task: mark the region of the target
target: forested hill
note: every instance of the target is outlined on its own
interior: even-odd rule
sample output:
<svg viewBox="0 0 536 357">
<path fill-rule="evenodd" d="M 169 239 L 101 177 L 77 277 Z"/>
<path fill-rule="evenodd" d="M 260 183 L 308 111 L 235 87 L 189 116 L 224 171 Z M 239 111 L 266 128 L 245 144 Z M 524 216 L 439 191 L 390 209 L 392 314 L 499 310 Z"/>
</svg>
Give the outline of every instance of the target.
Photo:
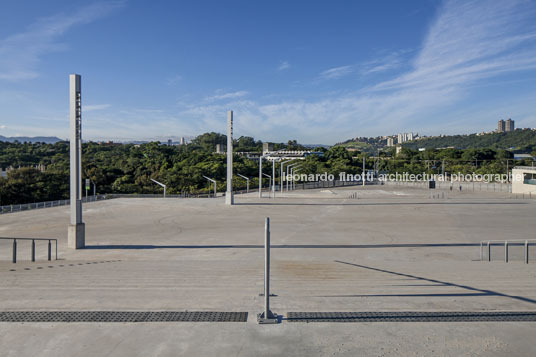
<svg viewBox="0 0 536 357">
<path fill-rule="evenodd" d="M 481 149 L 485 148 L 498 149 L 508 149 L 520 153 L 530 153 L 536 150 L 536 130 L 516 130 L 516 131 L 504 133 L 492 133 L 481 135 L 472 134 L 424 138 L 419 140 L 416 140 L 402 144 L 403 147 L 413 149 L 424 148 L 429 149 L 449 147 L 454 147 L 458 149 L 463 149 L 474 148 Z"/>
<path fill-rule="evenodd" d="M 53 144 L 58 142 L 62 140 L 62 139 L 55 137 L 26 137 L 22 136 L 14 137 L 7 137 L 0 135 L 0 142 L 17 142 L 22 143 L 26 142 L 31 143 L 42 143 Z"/>
</svg>

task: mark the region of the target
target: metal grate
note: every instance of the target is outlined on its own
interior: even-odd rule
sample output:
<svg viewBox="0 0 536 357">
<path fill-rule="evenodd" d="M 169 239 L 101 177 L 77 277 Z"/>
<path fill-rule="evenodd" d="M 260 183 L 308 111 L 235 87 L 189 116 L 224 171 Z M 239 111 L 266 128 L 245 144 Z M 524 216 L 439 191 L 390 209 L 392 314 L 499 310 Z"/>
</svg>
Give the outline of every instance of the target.
<svg viewBox="0 0 536 357">
<path fill-rule="evenodd" d="M 0 322 L 247 322 L 248 312 L 218 312 L 206 311 L 201 312 L 195 311 L 178 312 L 172 311 L 142 312 L 128 311 L 11 311 L 7 312 L 0 312 Z"/>
<path fill-rule="evenodd" d="M 291 322 L 463 322 L 506 321 L 536 321 L 536 311 L 531 311 L 527 312 L 289 312 L 287 320 Z"/>
</svg>

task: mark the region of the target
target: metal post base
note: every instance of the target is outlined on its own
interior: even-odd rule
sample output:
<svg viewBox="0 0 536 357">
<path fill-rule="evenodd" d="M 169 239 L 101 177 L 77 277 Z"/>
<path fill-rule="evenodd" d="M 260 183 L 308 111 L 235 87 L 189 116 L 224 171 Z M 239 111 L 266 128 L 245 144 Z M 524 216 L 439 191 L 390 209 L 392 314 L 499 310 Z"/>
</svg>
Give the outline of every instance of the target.
<svg viewBox="0 0 536 357">
<path fill-rule="evenodd" d="M 263 316 L 265 315 L 264 312 L 259 314 L 257 314 L 257 320 L 258 324 L 275 324 L 279 323 L 279 317 L 278 315 L 273 313 L 270 311 L 268 311 L 268 317 Z"/>
</svg>

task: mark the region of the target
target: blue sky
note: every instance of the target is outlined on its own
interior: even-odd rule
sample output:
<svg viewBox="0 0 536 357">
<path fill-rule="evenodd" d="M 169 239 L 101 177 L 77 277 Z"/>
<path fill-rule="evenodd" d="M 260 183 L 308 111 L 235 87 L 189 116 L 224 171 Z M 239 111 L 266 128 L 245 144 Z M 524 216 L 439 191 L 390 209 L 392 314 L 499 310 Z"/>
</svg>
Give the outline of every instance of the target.
<svg viewBox="0 0 536 357">
<path fill-rule="evenodd" d="M 450 1 L 428 0 L 402 1 L 96 1 L 36 1 L 2 0 L 0 7 L 0 135 L 54 135 L 65 139 L 68 135 L 68 74 L 82 74 L 83 98 L 83 138 L 123 140 L 192 136 L 208 131 L 225 132 L 226 110 L 235 111 L 235 136 L 247 135 L 264 140 L 330 144 L 357 136 L 387 135 L 407 131 L 429 135 L 478 132 L 495 129 L 498 119 L 512 117 L 518 127 L 536 127 L 536 1 Z"/>
</svg>

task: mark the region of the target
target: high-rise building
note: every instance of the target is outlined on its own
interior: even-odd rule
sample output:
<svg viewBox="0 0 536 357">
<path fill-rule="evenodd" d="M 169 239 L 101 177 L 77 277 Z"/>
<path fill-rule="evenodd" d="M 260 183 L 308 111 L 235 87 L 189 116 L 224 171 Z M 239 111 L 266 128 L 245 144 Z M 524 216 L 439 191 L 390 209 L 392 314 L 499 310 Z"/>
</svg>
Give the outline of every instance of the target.
<svg viewBox="0 0 536 357">
<path fill-rule="evenodd" d="M 180 145 L 185 145 L 185 139 L 186 138 L 182 137 L 180 139 Z"/>
<path fill-rule="evenodd" d="M 397 137 L 397 144 L 400 144 L 404 142 L 404 135 L 401 133 L 399 133 Z"/>
<path fill-rule="evenodd" d="M 274 144 L 265 142 L 264 144 L 263 142 L 263 154 L 273 151 L 273 145 Z"/>
<path fill-rule="evenodd" d="M 505 131 L 507 132 L 514 131 L 515 129 L 515 122 L 509 118 L 510 119 L 506 120 L 505 127 Z"/>
<path fill-rule="evenodd" d="M 387 140 L 387 146 L 390 147 L 394 146 L 394 139 L 392 137 L 388 137 Z"/>
<path fill-rule="evenodd" d="M 413 139 L 413 132 L 409 132 L 411 133 L 407 133 L 407 141 L 412 141 Z"/>
<path fill-rule="evenodd" d="M 505 121 L 501 119 L 501 120 L 498 121 L 498 125 L 497 132 L 501 133 L 504 132 L 505 132 Z"/>
<path fill-rule="evenodd" d="M 167 141 L 167 145 L 170 146 L 172 146 L 172 139 L 168 139 Z"/>
</svg>

